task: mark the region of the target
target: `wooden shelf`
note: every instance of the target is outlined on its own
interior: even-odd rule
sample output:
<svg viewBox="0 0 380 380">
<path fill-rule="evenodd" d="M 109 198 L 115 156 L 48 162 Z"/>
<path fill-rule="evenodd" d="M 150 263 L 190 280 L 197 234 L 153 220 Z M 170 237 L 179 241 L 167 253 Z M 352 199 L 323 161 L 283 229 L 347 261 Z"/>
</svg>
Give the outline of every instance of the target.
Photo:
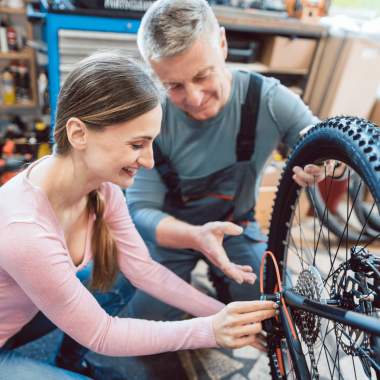
<svg viewBox="0 0 380 380">
<path fill-rule="evenodd" d="M 14 14 L 26 14 L 26 12 L 25 8 L 17 9 L 5 7 L 0 7 L 0 15 L 1 13 Z"/>
<path fill-rule="evenodd" d="M 32 55 L 33 54 L 29 51 L 31 50 L 25 50 L 21 52 L 12 53 L 14 52 L 4 53 L 0 53 L 0 59 L 31 59 Z"/>
<path fill-rule="evenodd" d="M 271 68 L 264 64 L 259 62 L 250 63 L 248 64 L 245 63 L 229 62 L 227 60 L 226 65 L 237 69 L 240 69 L 252 71 L 260 73 L 288 74 L 305 75 L 309 74 L 309 70 L 307 69 L 301 69 L 279 68 Z"/>
<path fill-rule="evenodd" d="M 253 32 L 262 34 L 264 33 L 286 35 L 292 36 L 295 35 L 300 37 L 319 38 L 327 34 L 328 30 L 328 27 L 320 25 L 303 22 L 297 19 L 286 16 L 285 18 L 281 12 L 255 11 L 251 10 L 247 11 L 243 9 L 227 6 L 212 5 L 212 8 L 217 19 L 220 25 L 228 29 L 239 31 Z"/>
<path fill-rule="evenodd" d="M 25 108 L 32 108 L 37 107 L 37 103 L 35 102 L 31 102 L 29 103 L 24 103 L 6 104 L 0 104 L 0 109 L 4 109 Z"/>
</svg>

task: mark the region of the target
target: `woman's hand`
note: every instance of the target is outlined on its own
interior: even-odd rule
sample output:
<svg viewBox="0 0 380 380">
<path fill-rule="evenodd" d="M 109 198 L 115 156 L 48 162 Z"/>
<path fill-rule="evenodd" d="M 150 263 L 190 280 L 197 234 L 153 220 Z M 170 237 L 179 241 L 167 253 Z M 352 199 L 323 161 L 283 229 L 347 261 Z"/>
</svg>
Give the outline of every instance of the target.
<svg viewBox="0 0 380 380">
<path fill-rule="evenodd" d="M 213 328 L 217 344 L 221 347 L 236 349 L 249 345 L 255 345 L 255 335 L 259 333 L 262 329 L 261 321 L 275 316 L 279 314 L 277 304 L 270 301 L 248 301 L 246 302 L 233 302 L 229 304 L 217 314 L 213 318 Z"/>
<path fill-rule="evenodd" d="M 223 239 L 224 235 L 239 235 L 243 232 L 243 228 L 233 223 L 227 222 L 210 222 L 198 227 L 195 239 L 196 245 L 194 248 L 204 254 L 213 264 L 219 268 L 229 277 L 241 284 L 245 282 L 252 284 L 255 282 L 257 278 L 256 274 L 252 273 L 252 267 L 245 265 L 244 266 L 235 264 L 230 261 L 223 247 Z"/>
</svg>

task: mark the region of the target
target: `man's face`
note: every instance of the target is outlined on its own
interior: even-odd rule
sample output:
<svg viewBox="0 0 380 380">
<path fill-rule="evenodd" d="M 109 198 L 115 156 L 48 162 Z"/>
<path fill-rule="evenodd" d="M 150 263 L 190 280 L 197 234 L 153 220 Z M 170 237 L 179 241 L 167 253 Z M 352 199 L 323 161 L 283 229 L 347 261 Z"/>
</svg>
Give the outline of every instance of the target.
<svg viewBox="0 0 380 380">
<path fill-rule="evenodd" d="M 208 119 L 217 115 L 227 102 L 230 94 L 232 78 L 230 70 L 225 67 L 225 61 L 227 54 L 227 45 L 224 28 L 220 28 L 221 39 L 215 38 L 215 42 L 211 44 L 201 36 L 193 45 L 189 51 L 179 56 L 160 62 L 150 61 L 152 67 L 158 77 L 161 81 L 168 89 L 168 94 L 172 103 L 183 111 L 191 118 L 199 121 Z"/>
</svg>

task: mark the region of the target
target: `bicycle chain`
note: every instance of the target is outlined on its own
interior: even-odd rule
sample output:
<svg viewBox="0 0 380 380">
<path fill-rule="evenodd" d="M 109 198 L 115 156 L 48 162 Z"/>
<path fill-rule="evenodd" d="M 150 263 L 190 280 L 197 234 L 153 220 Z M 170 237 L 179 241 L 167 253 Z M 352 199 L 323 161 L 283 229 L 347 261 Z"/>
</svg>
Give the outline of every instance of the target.
<svg viewBox="0 0 380 380">
<path fill-rule="evenodd" d="M 273 337 L 271 341 L 268 341 L 268 352 L 272 359 L 273 365 L 276 372 L 277 378 L 278 380 L 282 380 L 283 379 L 280 368 L 278 360 L 276 348 L 279 347 L 281 351 L 280 340 L 280 339 L 276 337 Z"/>
<path fill-rule="evenodd" d="M 307 346 L 310 359 L 314 372 L 314 378 L 318 380 L 320 375 L 319 374 L 313 347 L 320 331 L 322 318 L 300 310 L 296 310 L 294 313 L 294 321 L 298 328 L 304 341 Z M 296 286 L 291 290 L 308 299 L 318 302 L 322 299 L 318 290 L 318 284 L 313 272 L 309 269 L 304 269 L 298 278 Z"/>
</svg>

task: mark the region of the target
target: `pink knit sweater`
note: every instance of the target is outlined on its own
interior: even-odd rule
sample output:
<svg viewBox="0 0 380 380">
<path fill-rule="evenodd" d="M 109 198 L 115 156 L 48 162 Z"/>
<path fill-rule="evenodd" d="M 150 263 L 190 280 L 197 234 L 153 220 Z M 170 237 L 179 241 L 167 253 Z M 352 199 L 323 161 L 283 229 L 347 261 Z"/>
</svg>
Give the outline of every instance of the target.
<svg viewBox="0 0 380 380">
<path fill-rule="evenodd" d="M 199 292 L 161 265 L 152 260 L 130 217 L 123 194 L 117 186 L 110 183 L 102 183 L 101 190 L 106 200 L 106 210 L 104 216 L 114 234 L 118 246 L 120 269 L 133 285 L 164 302 L 188 312 L 200 318 L 175 322 L 158 322 L 109 316 L 76 277 L 76 273 L 84 269 L 91 259 L 91 235 L 94 216 L 90 214 L 84 260 L 78 267 L 74 265 L 68 251 L 62 230 L 47 197 L 43 190 L 33 185 L 27 178 L 29 172 L 41 159 L 0 188 L 0 347 L 34 317 L 39 309 L 57 326 L 81 344 L 98 353 L 114 356 L 127 356 L 152 354 L 161 352 L 202 347 L 217 347 L 212 326 L 212 315 L 220 311 L 225 305 Z"/>
</svg>

